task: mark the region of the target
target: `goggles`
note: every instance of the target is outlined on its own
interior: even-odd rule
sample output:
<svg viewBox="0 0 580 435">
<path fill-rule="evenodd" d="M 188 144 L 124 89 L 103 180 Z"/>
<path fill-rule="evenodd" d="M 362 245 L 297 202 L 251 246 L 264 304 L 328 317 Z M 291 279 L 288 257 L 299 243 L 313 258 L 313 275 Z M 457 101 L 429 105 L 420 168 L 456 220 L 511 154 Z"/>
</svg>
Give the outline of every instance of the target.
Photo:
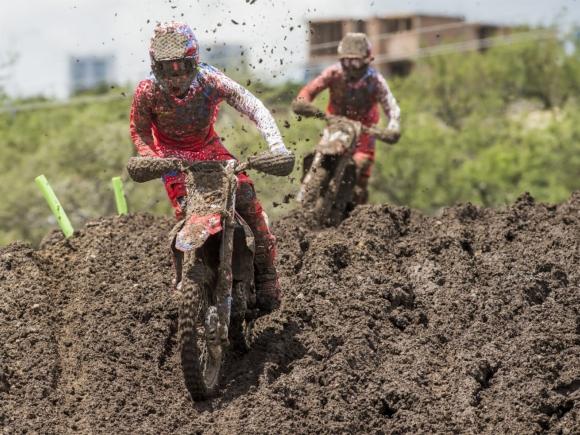
<svg viewBox="0 0 580 435">
<path fill-rule="evenodd" d="M 341 60 L 340 58 L 341 65 L 346 69 L 360 69 L 367 65 L 368 63 L 365 59 L 357 58 L 342 58 Z"/>
<path fill-rule="evenodd" d="M 197 68 L 197 64 L 193 58 L 182 58 L 184 59 L 161 61 L 157 61 L 153 63 L 152 67 L 153 71 L 158 77 L 163 78 L 168 78 L 186 75 L 189 74 L 193 74 Z"/>
</svg>

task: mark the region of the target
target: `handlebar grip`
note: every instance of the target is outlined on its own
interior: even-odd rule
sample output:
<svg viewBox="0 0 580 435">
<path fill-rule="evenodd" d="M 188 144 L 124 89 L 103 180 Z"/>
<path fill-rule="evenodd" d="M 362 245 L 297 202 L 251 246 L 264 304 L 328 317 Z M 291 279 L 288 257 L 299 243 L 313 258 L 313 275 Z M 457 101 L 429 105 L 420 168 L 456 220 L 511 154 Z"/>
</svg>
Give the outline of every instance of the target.
<svg viewBox="0 0 580 435">
<path fill-rule="evenodd" d="M 292 110 L 297 114 L 302 116 L 309 117 L 313 117 L 318 118 L 325 119 L 325 114 L 313 104 L 302 100 L 294 100 L 291 105 Z"/>
<path fill-rule="evenodd" d="M 363 126 L 363 132 L 373 136 L 377 139 L 381 141 L 390 144 L 397 143 L 400 137 L 400 133 L 392 130 L 387 129 L 383 129 L 375 127 L 371 127 Z"/>
<path fill-rule="evenodd" d="M 159 178 L 166 173 L 180 169 L 182 161 L 180 159 L 170 158 L 142 157 L 131 157 L 128 161 L 126 168 L 132 180 L 140 183 Z"/>
<path fill-rule="evenodd" d="M 293 153 L 274 153 L 270 151 L 266 151 L 248 159 L 248 169 L 254 169 L 269 175 L 280 176 L 286 176 L 290 174 L 294 168 L 295 160 Z"/>
</svg>

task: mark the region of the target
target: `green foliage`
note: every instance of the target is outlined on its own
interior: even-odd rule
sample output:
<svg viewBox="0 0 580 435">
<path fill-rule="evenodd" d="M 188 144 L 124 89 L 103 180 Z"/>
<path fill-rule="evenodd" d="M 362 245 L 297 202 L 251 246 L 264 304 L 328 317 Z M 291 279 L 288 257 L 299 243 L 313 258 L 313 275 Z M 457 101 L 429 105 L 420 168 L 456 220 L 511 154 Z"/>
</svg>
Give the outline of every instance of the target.
<svg viewBox="0 0 580 435">
<path fill-rule="evenodd" d="M 111 101 L 83 104 L 75 104 L 71 106 L 47 108 L 0 115 L 0 129 L 3 143 L 0 149 L 0 195 L 3 199 L 0 211 L 2 235 L 2 243 L 17 238 L 38 241 L 53 224 L 53 220 L 33 182 L 34 176 L 45 174 L 70 217 L 75 227 L 79 227 L 85 219 L 114 212 L 115 208 L 110 186 L 110 178 L 121 173 L 126 159 L 133 153 L 127 134 L 128 100 L 111 95 Z M 144 204 L 140 209 L 145 209 L 147 202 L 140 191 L 130 198 Z"/>
<path fill-rule="evenodd" d="M 577 52 L 567 55 L 559 41 L 545 40 L 532 43 L 494 48 L 482 53 L 461 53 L 429 58 L 419 63 L 409 77 L 389 79 L 391 87 L 402 107 L 403 137 L 393 148 L 377 142 L 377 159 L 371 182 L 371 201 L 406 205 L 429 212 L 458 202 L 497 205 L 511 201 L 526 190 L 541 201 L 560 202 L 580 186 L 580 112 L 576 98 L 580 90 L 580 61 Z M 161 182 L 153 181 L 139 186 L 129 180 L 124 168 L 127 158 L 134 153 L 128 133 L 128 121 L 131 89 L 98 89 L 91 102 L 86 102 L 87 95 L 72 98 L 69 105 L 48 107 L 43 100 L 9 101 L 11 105 L 36 104 L 36 110 L 0 113 L 0 245 L 20 238 L 37 243 L 55 223 L 34 182 L 34 177 L 44 172 L 77 229 L 86 219 L 116 213 L 110 178 L 119 175 L 123 178 L 131 212 L 144 211 L 167 215 L 171 213 Z M 299 85 L 290 83 L 274 87 L 243 77 L 239 79 L 274 112 L 287 145 L 297 151 L 298 161 L 316 145 L 323 125 L 319 120 L 300 120 L 289 112 L 290 102 L 298 92 Z M 217 127 L 227 147 L 241 159 L 264 148 L 264 143 L 252 123 L 224 104 Z M 252 174 L 259 195 L 270 216 L 276 218 L 295 205 L 290 198 L 299 188 L 300 163 L 293 176 L 281 179 Z M 323 109 L 328 98 L 325 92 L 315 102 Z"/>
<path fill-rule="evenodd" d="M 560 41 L 549 39 L 531 43 L 494 48 L 483 53 L 462 53 L 430 58 L 419 64 L 410 77 L 392 80 L 391 87 L 402 105 L 404 135 L 399 144 L 388 150 L 379 145 L 376 170 L 372 179 L 371 199 L 378 202 L 392 202 L 430 211 L 459 202 L 472 202 L 485 205 L 498 205 L 511 201 L 524 191 L 529 191 L 541 201 L 558 202 L 567 198 L 570 192 L 579 188 L 580 163 L 578 141 L 580 134 L 580 113 L 575 99 L 580 89 L 580 67 L 579 50 L 567 56 Z"/>
<path fill-rule="evenodd" d="M 85 103 L 88 92 L 72 99 L 68 105 L 60 106 L 56 102 L 46 105 L 47 101 L 38 98 L 11 102 L 13 106 L 27 105 L 31 110 L 0 113 L 0 132 L 2 139 L 0 150 L 0 195 L 3 199 L 0 206 L 0 245 L 20 238 L 37 243 L 50 228 L 55 227 L 55 222 L 34 183 L 34 178 L 41 173 L 45 174 L 63 205 L 75 228 L 79 228 L 86 220 L 116 212 L 110 178 L 122 175 L 131 212 L 149 212 L 166 215 L 172 214 L 161 181 L 137 184 L 130 180 L 124 168 L 128 157 L 135 153 L 128 134 L 128 124 L 131 90 L 114 88 L 103 95 L 103 89 L 98 89 L 98 98 Z M 232 152 L 241 158 L 264 148 L 264 142 L 251 122 L 224 104 L 217 129 Z M 287 112 L 288 103 L 297 90 L 299 85 L 289 84 L 274 88 L 258 83 L 250 85 L 251 90 L 274 111 L 283 112 L 279 123 L 288 142 L 297 142 L 304 130 L 293 130 L 283 127 L 289 120 Z M 271 193 L 272 177 L 256 177 L 256 189 L 262 193 L 263 203 L 274 216 L 279 214 L 273 202 L 281 203 L 284 196 L 293 192 L 287 183 L 277 181 L 281 190 Z M 29 106 L 40 102 L 40 106 Z"/>
</svg>

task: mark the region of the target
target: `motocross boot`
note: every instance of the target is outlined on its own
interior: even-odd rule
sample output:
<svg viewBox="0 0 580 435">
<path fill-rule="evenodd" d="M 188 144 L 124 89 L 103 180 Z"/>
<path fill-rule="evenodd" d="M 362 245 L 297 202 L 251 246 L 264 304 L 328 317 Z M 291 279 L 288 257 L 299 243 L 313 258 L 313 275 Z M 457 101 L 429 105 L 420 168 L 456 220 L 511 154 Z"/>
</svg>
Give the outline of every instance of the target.
<svg viewBox="0 0 580 435">
<path fill-rule="evenodd" d="M 257 304 L 261 315 L 268 314 L 280 307 L 282 294 L 278 279 L 277 271 L 274 264 L 275 258 L 275 237 L 269 233 L 263 234 L 263 238 L 256 237 L 255 254 L 254 264 L 256 293 Z"/>
</svg>

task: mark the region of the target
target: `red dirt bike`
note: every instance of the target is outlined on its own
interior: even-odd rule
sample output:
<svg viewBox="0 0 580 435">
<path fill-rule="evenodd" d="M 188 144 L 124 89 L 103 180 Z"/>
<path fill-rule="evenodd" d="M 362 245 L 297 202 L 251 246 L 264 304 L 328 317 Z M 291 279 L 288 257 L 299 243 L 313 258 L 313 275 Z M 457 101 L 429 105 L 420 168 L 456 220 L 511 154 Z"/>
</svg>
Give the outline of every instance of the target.
<svg viewBox="0 0 580 435">
<path fill-rule="evenodd" d="M 176 224 L 170 234 L 170 245 L 175 265 L 177 294 L 180 298 L 178 320 L 178 333 L 182 368 L 186 386 L 193 400 L 204 400 L 216 392 L 225 351 L 230 343 L 239 350 L 245 351 L 249 349 L 253 325 L 257 315 L 254 279 L 254 236 L 250 228 L 235 211 L 235 194 L 237 186 L 237 174 L 248 169 L 254 169 L 274 175 L 288 175 L 292 169 L 295 158 L 264 153 L 243 163 L 234 160 L 189 162 L 177 159 L 147 158 L 131 158 L 127 166 L 131 178 L 138 182 L 150 181 L 172 171 L 183 171 L 186 175 L 185 218 Z"/>
<path fill-rule="evenodd" d="M 297 197 L 303 207 L 312 217 L 312 221 L 321 226 L 335 226 L 345 219 L 355 206 L 353 199 L 356 194 L 364 196 L 365 192 L 355 192 L 358 174 L 353 155 L 361 133 L 367 133 L 386 143 L 395 143 L 398 139 L 398 134 L 389 130 L 372 127 L 366 127 L 359 122 L 340 116 L 319 114 L 315 116 L 326 120 L 328 126 L 324 129 L 322 138 L 316 147 L 314 153 L 308 154 L 304 159 L 302 185 Z"/>
</svg>

